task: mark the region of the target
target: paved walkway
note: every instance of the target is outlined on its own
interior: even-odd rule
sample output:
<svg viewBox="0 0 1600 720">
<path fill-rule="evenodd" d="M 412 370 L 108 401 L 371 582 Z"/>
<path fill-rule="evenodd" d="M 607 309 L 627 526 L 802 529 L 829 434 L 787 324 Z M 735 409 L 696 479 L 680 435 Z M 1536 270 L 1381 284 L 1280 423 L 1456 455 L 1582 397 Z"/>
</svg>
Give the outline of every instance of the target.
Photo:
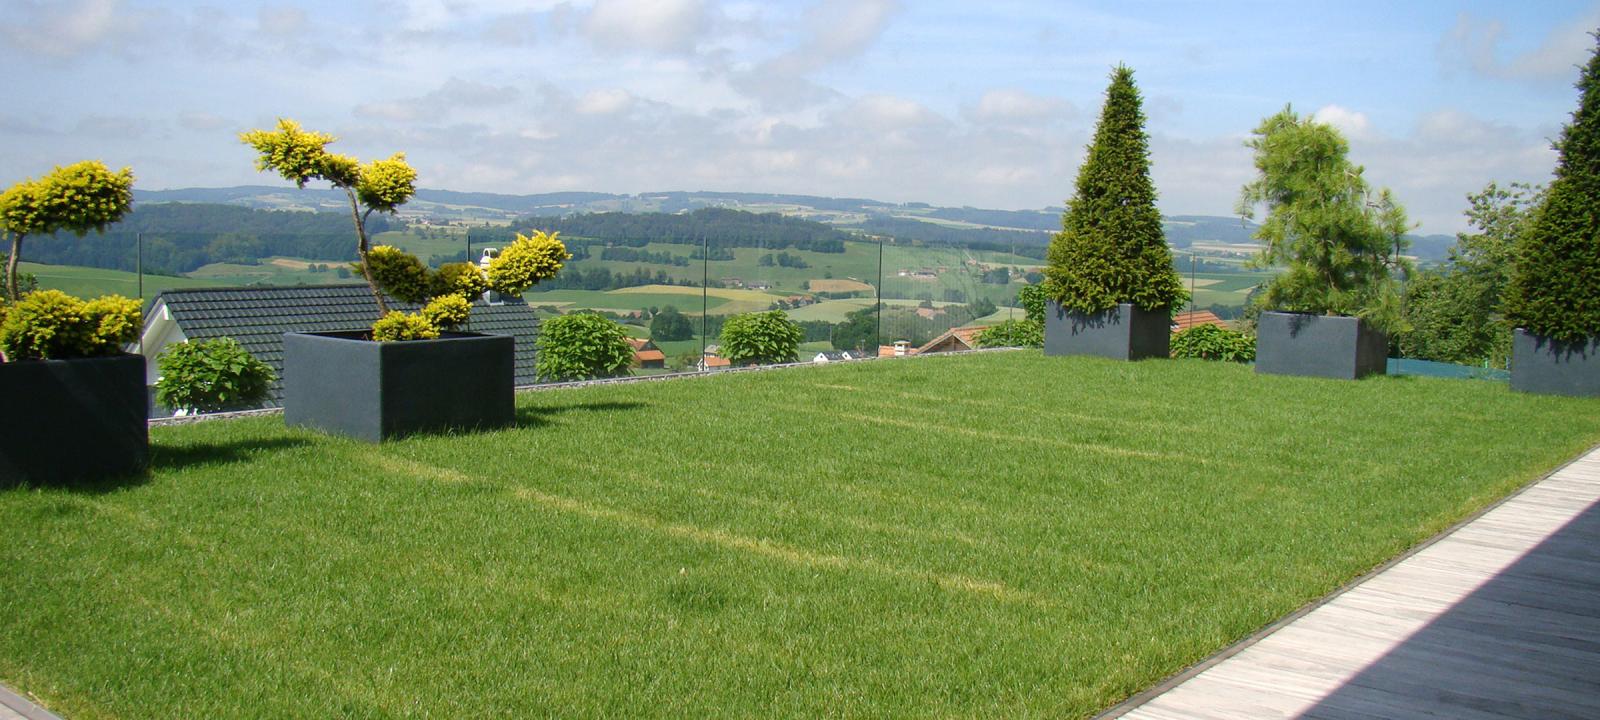
<svg viewBox="0 0 1600 720">
<path fill-rule="evenodd" d="M 0 686 L 0 720 L 60 720 L 59 718 L 29 701 L 13 693 L 7 688 Z"/>
<path fill-rule="evenodd" d="M 1600 449 L 1596 449 L 1456 530 L 1304 614 L 1105 714 L 1130 720 L 1285 718 L 1459 718 L 1463 720 L 1503 720 L 1507 718 L 1600 718 Z"/>
</svg>

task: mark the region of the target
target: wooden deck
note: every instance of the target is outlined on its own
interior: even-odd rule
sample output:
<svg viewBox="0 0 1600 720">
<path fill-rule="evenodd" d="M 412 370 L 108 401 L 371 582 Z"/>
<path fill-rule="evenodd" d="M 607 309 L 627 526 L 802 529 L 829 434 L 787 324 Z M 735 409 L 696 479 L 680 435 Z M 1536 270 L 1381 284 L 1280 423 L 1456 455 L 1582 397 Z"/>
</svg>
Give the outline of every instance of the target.
<svg viewBox="0 0 1600 720">
<path fill-rule="evenodd" d="M 1597 449 L 1417 552 L 1301 616 L 1102 716 L 1139 720 L 1282 718 L 1374 719 L 1381 718 L 1459 718 L 1463 720 L 1502 720 L 1506 718 L 1600 718 L 1600 453 Z"/>
</svg>

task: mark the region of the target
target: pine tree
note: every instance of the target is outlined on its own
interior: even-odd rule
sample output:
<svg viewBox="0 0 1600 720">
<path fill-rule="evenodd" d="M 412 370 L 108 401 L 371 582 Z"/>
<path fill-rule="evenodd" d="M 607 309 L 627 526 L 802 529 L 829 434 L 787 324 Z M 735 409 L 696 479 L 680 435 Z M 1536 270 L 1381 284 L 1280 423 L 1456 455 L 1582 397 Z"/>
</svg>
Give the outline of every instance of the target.
<svg viewBox="0 0 1600 720">
<path fill-rule="evenodd" d="M 1518 243 L 1518 260 L 1507 298 L 1506 314 L 1514 325 L 1557 341 L 1575 343 L 1600 336 L 1600 48 L 1595 49 L 1576 84 L 1581 93 L 1579 105 L 1554 146 L 1559 155 L 1555 176 L 1530 228 Z"/>
<path fill-rule="evenodd" d="M 1148 142 L 1140 100 L 1131 69 L 1119 65 L 1112 73 L 1103 110 L 1086 158 L 1077 176 L 1074 196 L 1068 201 L 1061 232 L 1054 237 L 1048 252 L 1046 275 L 1050 295 L 1066 309 L 1087 314 L 1107 310 L 1121 303 L 1132 303 L 1144 310 L 1165 310 L 1182 304 L 1187 297 L 1165 240 L 1150 169 Z"/>
<path fill-rule="evenodd" d="M 1374 193 L 1365 181 L 1362 168 L 1348 160 L 1348 144 L 1334 127 L 1297 114 L 1287 108 L 1261 122 L 1247 146 L 1253 150 L 1258 177 L 1242 189 L 1238 210 L 1244 217 L 1253 217 L 1256 206 L 1265 205 L 1267 214 L 1255 236 L 1266 245 L 1257 261 L 1262 266 L 1287 266 L 1265 288 L 1260 303 L 1267 310 L 1365 317 L 1375 328 L 1388 332 L 1403 329 L 1398 289 L 1392 273 L 1409 268 L 1401 256 L 1408 227 L 1405 212 L 1386 188 Z"/>
</svg>

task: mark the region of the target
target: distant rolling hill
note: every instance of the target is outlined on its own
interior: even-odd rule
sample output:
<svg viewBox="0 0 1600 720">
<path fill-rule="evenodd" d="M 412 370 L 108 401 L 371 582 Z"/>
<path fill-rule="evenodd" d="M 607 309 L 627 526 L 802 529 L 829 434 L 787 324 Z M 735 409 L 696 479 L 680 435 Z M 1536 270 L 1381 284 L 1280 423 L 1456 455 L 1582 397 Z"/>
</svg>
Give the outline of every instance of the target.
<svg viewBox="0 0 1600 720">
<path fill-rule="evenodd" d="M 942 207 L 921 203 L 891 203 L 868 199 L 784 194 L 700 191 L 647 192 L 634 195 L 593 192 L 562 192 L 522 195 L 419 189 L 415 199 L 402 209 L 401 217 L 411 221 L 506 224 L 521 217 L 610 212 L 641 213 L 676 213 L 711 207 L 778 213 L 823 222 L 861 233 L 940 243 L 1015 243 L 1019 245 L 1046 245 L 1060 226 L 1061 207 L 1032 210 L 1001 210 L 966 207 Z M 344 193 L 332 189 L 255 186 L 134 191 L 137 203 L 219 203 L 259 209 L 314 211 L 342 211 L 347 207 Z M 1256 244 L 1252 237 L 1258 225 L 1232 216 L 1179 215 L 1163 218 L 1168 240 L 1175 247 L 1186 248 L 1196 243 L 1239 245 Z M 1446 235 L 1411 236 L 1412 253 L 1425 261 L 1443 260 L 1456 238 Z"/>
</svg>

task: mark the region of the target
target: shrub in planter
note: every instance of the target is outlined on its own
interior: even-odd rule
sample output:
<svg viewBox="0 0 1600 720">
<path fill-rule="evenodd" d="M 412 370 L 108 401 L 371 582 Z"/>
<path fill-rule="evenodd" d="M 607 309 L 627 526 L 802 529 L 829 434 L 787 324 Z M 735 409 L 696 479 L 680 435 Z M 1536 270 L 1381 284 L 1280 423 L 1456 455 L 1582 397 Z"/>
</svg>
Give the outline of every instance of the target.
<svg viewBox="0 0 1600 720">
<path fill-rule="evenodd" d="M 401 154 L 363 164 L 351 157 L 330 153 L 325 147 L 336 139 L 331 135 L 304 130 L 294 120 L 280 119 L 275 130 L 255 130 L 241 134 L 240 140 L 257 151 L 257 168 L 274 172 L 303 188 L 310 180 L 323 180 L 345 193 L 353 220 L 359 261 L 355 265 L 371 289 L 378 312 L 372 339 L 382 341 L 434 339 L 468 319 L 470 301 L 489 289 L 507 295 L 519 295 L 538 282 L 555 276 L 570 255 L 555 234 L 536 232 L 531 236 L 520 236 L 483 270 L 473 263 L 451 263 L 433 271 L 413 255 L 390 246 L 372 246 L 365 225 L 373 212 L 394 213 L 414 195 L 417 174 Z M 399 301 L 424 305 L 420 312 L 408 314 L 390 309 L 385 294 Z"/>
<path fill-rule="evenodd" d="M 542 323 L 536 343 L 536 375 L 542 381 L 567 381 L 614 377 L 627 375 L 634 358 L 633 347 L 628 343 L 625 329 L 614 321 L 593 313 L 574 313 L 553 318 Z"/>
<path fill-rule="evenodd" d="M 1246 363 L 1254 361 L 1256 356 L 1256 340 L 1249 335 L 1210 324 L 1201 324 L 1186 329 L 1173 337 L 1171 343 L 1172 357 L 1227 361 Z"/>
<path fill-rule="evenodd" d="M 719 339 L 721 355 L 735 365 L 748 365 L 790 363 L 798 361 L 798 348 L 804 337 L 804 331 L 782 311 L 773 311 L 749 313 L 732 317 L 725 322 Z"/>
<path fill-rule="evenodd" d="M 1112 350 L 1109 354 L 1122 357 L 1144 356 L 1143 349 L 1130 354 L 1129 344 L 1141 344 L 1139 338 L 1152 338 L 1160 345 L 1159 356 L 1166 357 L 1165 329 L 1170 310 L 1187 298 L 1166 243 L 1150 170 L 1148 142 L 1140 100 L 1131 69 L 1120 66 L 1113 71 L 1103 111 L 1063 219 L 1063 227 L 1050 244 L 1045 272 L 1048 297 L 1057 306 L 1046 314 L 1046 354 L 1103 353 L 1095 350 L 1106 342 L 1091 335 L 1106 333 L 1120 335 L 1121 351 Z M 1163 327 L 1160 336 L 1145 328 L 1125 329 L 1123 325 L 1135 322 Z M 1132 307 L 1119 311 L 1120 304 Z"/>
<path fill-rule="evenodd" d="M 375 441 L 411 433 L 451 427 L 497 427 L 513 421 L 513 344 L 508 337 L 448 333 L 470 316 L 470 301 L 487 290 L 519 296 L 537 282 L 554 276 L 570 255 L 555 234 L 520 235 L 484 269 L 469 263 L 453 263 L 434 270 L 398 248 L 371 245 L 365 223 L 373 212 L 393 213 L 414 195 L 416 174 L 401 154 L 366 163 L 327 151 L 332 136 L 303 129 L 292 120 L 280 119 L 276 129 L 245 132 L 239 138 L 258 152 L 257 168 L 276 173 L 302 187 L 310 180 L 324 180 L 345 194 L 354 222 L 358 259 L 355 268 L 367 282 L 375 301 L 376 322 L 363 339 L 330 332 L 319 337 L 286 335 L 284 374 L 285 421 Z M 397 300 L 424 306 L 411 314 L 389 308 L 385 293 Z M 377 340 L 378 349 L 352 346 L 365 339 Z M 383 348 L 400 341 L 414 341 L 414 348 Z"/>
<path fill-rule="evenodd" d="M 251 408 L 260 405 L 267 397 L 275 376 L 270 366 L 254 357 L 232 338 L 216 338 L 201 342 L 185 342 L 170 347 L 157 359 L 161 378 L 156 385 L 156 400 L 167 407 L 190 412 L 208 413 Z"/>
<path fill-rule="evenodd" d="M 1513 344 L 1512 387 L 1524 391 L 1577 395 L 1600 395 L 1600 145 L 1600 49 L 1596 49 L 1583 69 L 1577 86 L 1581 92 L 1579 105 L 1555 144 L 1558 160 L 1553 181 L 1529 229 L 1518 242 L 1516 267 L 1506 297 L 1506 315 L 1518 329 Z"/>
<path fill-rule="evenodd" d="M 135 339 L 142 320 L 138 302 L 114 295 L 85 302 L 52 289 L 30 293 L 4 309 L 4 319 L 0 321 L 0 347 L 8 361 L 0 365 L 0 395 L 15 408 L 27 408 L 27 412 L 0 413 L 0 480 L 54 481 L 131 473 L 143 468 L 148 458 L 147 404 L 144 357 L 122 353 L 122 347 Z"/>
<path fill-rule="evenodd" d="M 1402 256 L 1408 226 L 1404 210 L 1386 189 L 1372 193 L 1358 167 L 1347 160 L 1348 145 L 1335 128 L 1285 109 L 1263 121 L 1247 144 L 1253 151 L 1257 178 L 1242 189 L 1238 211 L 1250 219 L 1259 205 L 1268 211 L 1255 237 L 1266 245 L 1256 262 L 1259 266 L 1283 266 L 1287 268 L 1266 285 L 1258 304 L 1270 311 L 1360 318 L 1357 332 L 1348 335 L 1352 342 L 1372 331 L 1387 333 L 1404 328 L 1396 274 L 1409 268 Z M 1328 348 L 1319 341 L 1297 351 L 1298 330 L 1315 324 L 1274 322 L 1258 333 L 1259 371 L 1293 374 L 1322 374 L 1298 369 L 1296 362 L 1278 360 L 1306 353 L 1325 353 Z M 1388 343 L 1362 341 L 1350 349 L 1356 368 L 1371 368 L 1374 359 L 1355 355 Z"/>
</svg>

